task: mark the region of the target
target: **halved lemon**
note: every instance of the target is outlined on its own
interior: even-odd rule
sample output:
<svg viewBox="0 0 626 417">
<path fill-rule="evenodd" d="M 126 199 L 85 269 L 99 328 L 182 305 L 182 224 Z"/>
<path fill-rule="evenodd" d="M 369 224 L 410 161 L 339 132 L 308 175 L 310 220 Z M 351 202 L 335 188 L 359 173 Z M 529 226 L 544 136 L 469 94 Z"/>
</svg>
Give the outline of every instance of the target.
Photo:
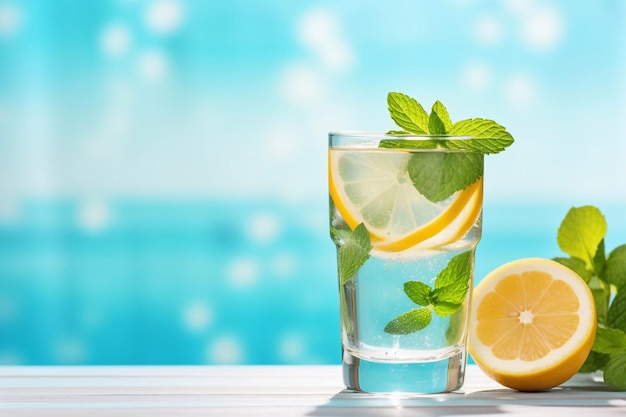
<svg viewBox="0 0 626 417">
<path fill-rule="evenodd" d="M 407 168 L 411 156 L 411 152 L 384 150 L 358 150 L 330 149 L 329 154 L 329 185 L 330 195 L 336 208 L 350 228 L 354 229 L 359 223 L 364 223 L 369 233 L 374 250 L 389 252 L 400 252 L 420 244 L 424 247 L 435 247 L 444 245 L 462 237 L 474 225 L 482 210 L 482 177 L 465 189 L 454 194 L 444 201 L 435 204 L 419 193 L 410 179 Z"/>
<path fill-rule="evenodd" d="M 478 284 L 473 293 L 469 334 L 469 351 L 478 366 L 489 376 L 503 385 L 521 391 L 536 391 L 550 389 L 568 380 L 578 371 L 587 357 L 593 344 L 596 330 L 596 311 L 592 294 L 587 284 L 576 273 L 555 261 L 537 258 L 529 258 L 508 263 L 492 271 Z"/>
</svg>

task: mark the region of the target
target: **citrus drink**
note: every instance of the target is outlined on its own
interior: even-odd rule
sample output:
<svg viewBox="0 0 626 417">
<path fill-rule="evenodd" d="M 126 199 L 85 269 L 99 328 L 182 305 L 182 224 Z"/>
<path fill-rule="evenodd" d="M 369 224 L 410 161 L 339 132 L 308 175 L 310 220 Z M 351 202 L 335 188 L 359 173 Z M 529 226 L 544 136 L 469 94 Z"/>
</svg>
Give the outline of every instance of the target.
<svg viewBox="0 0 626 417">
<path fill-rule="evenodd" d="M 429 393 L 450 391 L 461 387 L 466 359 L 466 344 L 470 294 L 472 288 L 474 251 L 481 234 L 482 196 L 482 175 L 466 186 L 447 195 L 438 192 L 431 186 L 423 190 L 418 181 L 424 176 L 418 171 L 426 169 L 427 178 L 445 178 L 451 165 L 439 161 L 465 153 L 438 149 L 381 149 L 376 137 L 367 136 L 351 143 L 345 136 L 331 135 L 329 156 L 330 224 L 332 238 L 337 246 L 344 373 L 344 381 L 349 388 L 363 391 L 378 392 L 400 391 Z M 364 227 L 369 245 L 357 246 L 354 236 L 359 227 Z M 354 274 L 350 268 L 350 262 L 360 264 Z M 468 160 L 482 164 L 482 157 Z M 442 199 L 432 198 L 432 194 L 441 195 Z"/>
</svg>

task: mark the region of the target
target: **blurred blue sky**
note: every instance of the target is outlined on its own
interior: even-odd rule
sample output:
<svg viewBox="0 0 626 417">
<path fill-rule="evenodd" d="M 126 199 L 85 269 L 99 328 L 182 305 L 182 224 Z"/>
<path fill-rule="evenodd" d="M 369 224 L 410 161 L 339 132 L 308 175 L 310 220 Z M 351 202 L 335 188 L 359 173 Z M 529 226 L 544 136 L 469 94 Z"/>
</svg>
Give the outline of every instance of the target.
<svg viewBox="0 0 626 417">
<path fill-rule="evenodd" d="M 122 0 L 98 1 L 54 0 L 0 1 L 0 109 L 2 128 L 2 173 L 11 180 L 2 182 L 0 190 L 5 203 L 25 195 L 149 195 L 255 197 L 322 200 L 325 195 L 325 134 L 331 129 L 385 130 L 391 127 L 384 100 L 388 91 L 404 91 L 429 106 L 437 98 L 445 103 L 454 118 L 491 117 L 508 127 L 518 141 L 508 153 L 488 160 L 487 197 L 500 200 L 626 200 L 625 129 L 625 4 L 619 0 L 585 1 L 402 1 L 286 2 L 282 1 Z"/>
<path fill-rule="evenodd" d="M 568 207 L 593 203 L 607 213 L 610 245 L 626 243 L 626 3 L 619 0 L 446 0 L 442 1 L 114 0 L 0 0 L 0 363 L 266 363 L 339 361 L 333 248 L 327 233 L 326 134 L 332 130 L 387 130 L 393 127 L 386 108 L 386 92 L 401 91 L 429 106 L 439 98 L 454 118 L 489 117 L 506 126 L 517 142 L 504 153 L 486 158 L 485 232 L 477 263 L 477 275 L 515 256 L 558 256 L 554 236 Z M 247 307 L 260 322 L 251 322 Z"/>
</svg>

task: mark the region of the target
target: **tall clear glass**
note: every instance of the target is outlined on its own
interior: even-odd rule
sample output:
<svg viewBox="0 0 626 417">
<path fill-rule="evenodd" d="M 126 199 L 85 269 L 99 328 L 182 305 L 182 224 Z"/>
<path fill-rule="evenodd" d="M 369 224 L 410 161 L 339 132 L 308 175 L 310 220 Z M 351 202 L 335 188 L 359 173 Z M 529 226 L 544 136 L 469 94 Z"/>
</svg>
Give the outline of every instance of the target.
<svg viewBox="0 0 626 417">
<path fill-rule="evenodd" d="M 474 253 L 481 234 L 484 159 L 482 154 L 460 149 L 453 143 L 472 139 L 468 137 L 413 136 L 390 136 L 383 133 L 359 133 L 340 132 L 329 134 L 329 154 L 330 233 L 337 249 L 344 384 L 350 389 L 367 392 L 439 393 L 459 389 L 463 384 L 467 353 L 466 349 L 468 314 L 473 285 Z"/>
</svg>

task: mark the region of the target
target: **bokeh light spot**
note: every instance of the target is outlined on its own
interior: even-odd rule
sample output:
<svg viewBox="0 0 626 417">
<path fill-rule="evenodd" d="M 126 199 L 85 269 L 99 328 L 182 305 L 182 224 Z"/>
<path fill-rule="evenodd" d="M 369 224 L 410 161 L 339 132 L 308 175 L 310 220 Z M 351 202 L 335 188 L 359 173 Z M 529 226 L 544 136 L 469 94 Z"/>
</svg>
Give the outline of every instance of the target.
<svg viewBox="0 0 626 417">
<path fill-rule="evenodd" d="M 119 57 L 127 53 L 131 45 L 131 34 L 127 27 L 118 23 L 107 26 L 102 32 L 100 41 L 102 49 L 107 56 L 112 57 Z"/>
<path fill-rule="evenodd" d="M 546 7 L 542 7 L 534 10 L 523 18 L 521 29 L 521 37 L 523 42 L 532 49 L 541 50 L 551 50 L 558 46 L 562 39 L 564 34 L 564 27 L 563 16 L 556 8 Z"/>
<path fill-rule="evenodd" d="M 6 295 L 2 295 L 0 298 L 0 323 L 9 323 L 17 319 L 18 313 L 18 302 L 17 300 Z"/>
<path fill-rule="evenodd" d="M 271 263 L 271 268 L 274 275 L 280 278 L 292 277 L 294 273 L 297 269 L 299 262 L 296 258 L 295 255 L 289 252 L 282 252 L 277 254 L 272 258 Z"/>
<path fill-rule="evenodd" d="M 209 363 L 218 364 L 241 364 L 244 360 L 243 342 L 236 337 L 228 335 L 224 335 L 209 343 L 208 348 L 208 358 Z"/>
<path fill-rule="evenodd" d="M 256 283 L 259 273 L 259 267 L 257 262 L 249 258 L 240 258 L 232 261 L 228 268 L 227 272 L 229 281 L 235 286 L 241 288 L 250 287 Z"/>
<path fill-rule="evenodd" d="M 22 24 L 22 16 L 21 9 L 16 5 L 12 3 L 9 2 L 5 3 L 0 3 L 0 37 L 10 37 L 18 32 Z"/>
<path fill-rule="evenodd" d="M 23 361 L 20 355 L 17 351 L 9 350 L 2 350 L 0 353 L 0 366 L 11 366 L 22 365 Z"/>
<path fill-rule="evenodd" d="M 289 333 L 282 336 L 278 343 L 278 351 L 281 358 L 287 362 L 297 362 L 302 361 L 305 352 L 305 348 L 306 344 L 303 335 L 294 333 Z"/>
<path fill-rule="evenodd" d="M 164 53 L 156 49 L 154 50 L 147 50 L 140 54 L 137 61 L 137 71 L 142 79 L 153 82 L 162 80 L 168 75 L 170 64 L 168 59 Z"/>
<path fill-rule="evenodd" d="M 534 103 L 537 93 L 537 88 L 536 83 L 530 75 L 526 74 L 517 74 L 510 77 L 506 84 L 505 89 L 506 98 L 513 106 L 521 108 L 530 106 Z"/>
<path fill-rule="evenodd" d="M 182 22 L 184 17 L 184 11 L 180 2 L 172 0 L 159 0 L 151 3 L 148 7 L 145 14 L 145 22 L 147 27 L 155 33 L 164 34 L 171 33 L 178 29 Z"/>
<path fill-rule="evenodd" d="M 63 338 L 57 342 L 56 356 L 59 362 L 64 363 L 70 364 L 84 362 L 86 354 L 86 350 L 84 344 L 81 340 L 74 338 Z"/>
<path fill-rule="evenodd" d="M 183 324 L 187 329 L 195 332 L 204 330 L 210 326 L 213 321 L 213 312 L 211 308 L 207 303 L 200 301 L 194 301 L 185 306 L 183 313 Z"/>
<path fill-rule="evenodd" d="M 281 89 L 286 99 L 292 103 L 300 105 L 310 104 L 316 101 L 322 97 L 325 89 L 325 85 L 320 75 L 311 68 L 307 66 L 298 64 L 290 66 L 283 71 L 280 80 Z"/>
<path fill-rule="evenodd" d="M 341 32 L 340 27 L 335 14 L 326 9 L 314 9 L 305 13 L 300 22 L 298 29 L 300 40 L 314 52 L 319 60 L 324 64 L 326 68 L 339 71 L 344 71 L 348 69 L 352 66 L 354 59 L 354 52 Z"/>
<path fill-rule="evenodd" d="M 251 239 L 258 243 L 269 243 L 277 238 L 282 228 L 281 220 L 277 216 L 270 213 L 259 213 L 253 216 L 252 216 L 248 223 L 248 232 Z"/>
<path fill-rule="evenodd" d="M 463 70 L 462 75 L 462 82 L 467 89 L 478 92 L 483 92 L 490 86 L 492 79 L 492 73 L 490 69 L 486 64 L 476 62 L 468 64 Z"/>
<path fill-rule="evenodd" d="M 83 201 L 78 210 L 78 224 L 83 230 L 91 232 L 97 232 L 107 228 L 111 220 L 111 211 L 108 205 L 105 201 L 97 199 Z"/>
<path fill-rule="evenodd" d="M 494 45 L 498 43 L 502 40 L 503 34 L 503 27 L 500 21 L 494 16 L 488 15 L 480 18 L 477 23 L 475 29 L 475 35 L 479 42 L 485 45 Z"/>
</svg>

